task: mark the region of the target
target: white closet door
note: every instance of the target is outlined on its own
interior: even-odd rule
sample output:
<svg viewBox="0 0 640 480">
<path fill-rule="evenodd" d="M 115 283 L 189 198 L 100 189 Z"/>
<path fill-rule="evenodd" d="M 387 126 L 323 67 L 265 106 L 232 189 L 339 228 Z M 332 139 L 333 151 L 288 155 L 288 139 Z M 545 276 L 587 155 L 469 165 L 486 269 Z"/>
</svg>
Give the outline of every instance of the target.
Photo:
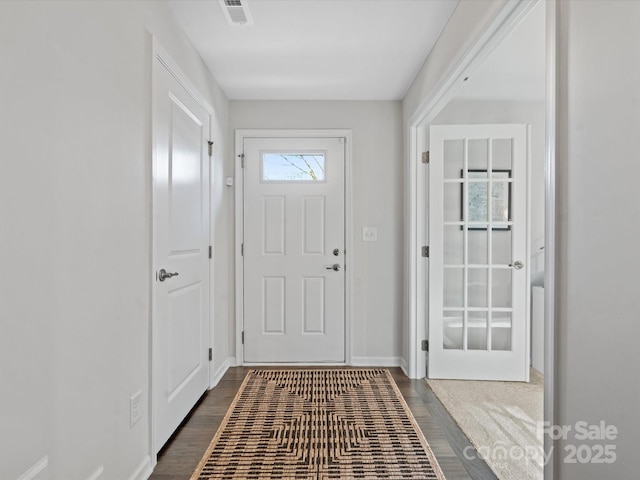
<svg viewBox="0 0 640 480">
<path fill-rule="evenodd" d="M 209 225 L 209 158 L 207 154 L 207 142 L 209 138 L 209 114 L 159 60 L 155 58 L 153 71 L 154 89 L 154 163 L 153 167 L 154 263 L 156 274 L 154 281 L 153 356 L 153 426 L 155 451 L 159 450 L 175 430 L 208 387 L 209 369 L 208 351 L 209 339 L 209 263 L 208 255 Z"/>
</svg>

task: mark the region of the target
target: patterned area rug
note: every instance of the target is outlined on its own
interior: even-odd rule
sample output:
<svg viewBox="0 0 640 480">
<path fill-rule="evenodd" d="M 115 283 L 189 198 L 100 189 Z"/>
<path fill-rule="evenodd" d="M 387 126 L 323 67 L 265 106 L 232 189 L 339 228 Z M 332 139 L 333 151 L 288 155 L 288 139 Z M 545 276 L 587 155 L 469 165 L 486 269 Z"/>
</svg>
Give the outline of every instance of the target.
<svg viewBox="0 0 640 480">
<path fill-rule="evenodd" d="M 384 369 L 313 369 L 309 370 L 253 370 L 248 373 L 235 399 L 191 480 L 226 479 L 441 479 L 445 479 L 425 439 L 388 370 Z"/>
</svg>

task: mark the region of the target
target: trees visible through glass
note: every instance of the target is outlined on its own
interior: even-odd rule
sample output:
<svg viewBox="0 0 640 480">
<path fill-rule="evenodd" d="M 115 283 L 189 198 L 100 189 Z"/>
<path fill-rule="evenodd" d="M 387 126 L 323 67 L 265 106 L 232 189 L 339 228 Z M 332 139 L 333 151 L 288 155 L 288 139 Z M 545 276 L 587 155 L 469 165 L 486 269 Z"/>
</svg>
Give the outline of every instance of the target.
<svg viewBox="0 0 640 480">
<path fill-rule="evenodd" d="M 277 153 L 264 153 L 262 160 L 262 181 L 325 181 L 325 158 L 324 154 L 299 154 Z"/>
</svg>

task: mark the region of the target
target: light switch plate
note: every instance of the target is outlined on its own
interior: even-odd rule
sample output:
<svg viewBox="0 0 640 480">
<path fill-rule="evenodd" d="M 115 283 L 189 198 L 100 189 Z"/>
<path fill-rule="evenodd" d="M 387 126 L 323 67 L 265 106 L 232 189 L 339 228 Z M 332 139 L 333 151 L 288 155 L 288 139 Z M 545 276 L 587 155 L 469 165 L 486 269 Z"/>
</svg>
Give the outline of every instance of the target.
<svg viewBox="0 0 640 480">
<path fill-rule="evenodd" d="M 375 227 L 362 227 L 362 241 L 365 242 L 373 242 L 377 241 L 377 228 Z"/>
</svg>

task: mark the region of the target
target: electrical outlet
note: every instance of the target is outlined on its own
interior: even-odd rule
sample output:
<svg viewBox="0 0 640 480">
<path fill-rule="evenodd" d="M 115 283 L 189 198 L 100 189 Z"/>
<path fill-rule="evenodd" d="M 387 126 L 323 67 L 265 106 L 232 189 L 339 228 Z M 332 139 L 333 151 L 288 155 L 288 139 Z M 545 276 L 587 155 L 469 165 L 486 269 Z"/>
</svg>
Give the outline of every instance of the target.
<svg viewBox="0 0 640 480">
<path fill-rule="evenodd" d="M 142 402 L 141 398 L 142 396 L 142 391 L 138 391 L 137 393 L 133 395 L 130 399 L 130 427 L 132 427 L 139 421 L 142 416 Z"/>
<path fill-rule="evenodd" d="M 375 227 L 362 227 L 362 241 L 367 242 L 373 242 L 377 241 L 377 228 Z"/>
</svg>

